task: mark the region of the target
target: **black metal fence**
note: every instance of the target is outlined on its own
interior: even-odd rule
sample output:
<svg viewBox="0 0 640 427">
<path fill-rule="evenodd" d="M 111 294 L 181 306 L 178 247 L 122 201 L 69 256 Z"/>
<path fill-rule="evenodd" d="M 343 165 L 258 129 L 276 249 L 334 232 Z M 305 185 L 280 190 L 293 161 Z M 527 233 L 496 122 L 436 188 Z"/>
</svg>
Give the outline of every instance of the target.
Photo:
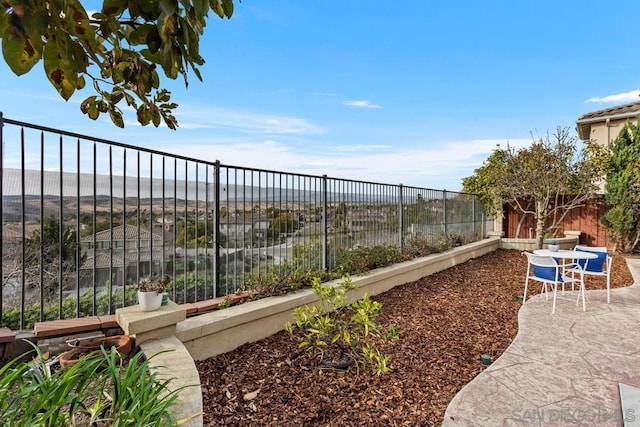
<svg viewBox="0 0 640 427">
<path fill-rule="evenodd" d="M 443 239 L 477 240 L 486 234 L 485 217 L 481 203 L 472 195 L 422 188 L 255 169 L 198 160 L 3 118 L 0 112 L 0 184 L 2 225 L 0 229 L 2 285 L 0 296 L 0 324 L 17 329 L 29 328 L 36 321 L 113 313 L 115 308 L 135 303 L 135 288 L 140 279 L 154 275 L 171 276 L 170 297 L 177 302 L 193 302 L 233 293 L 244 288 L 251 279 L 294 263 L 306 270 L 331 268 L 341 252 L 359 246 L 394 245 L 401 248 L 415 235 L 434 242 Z"/>
</svg>

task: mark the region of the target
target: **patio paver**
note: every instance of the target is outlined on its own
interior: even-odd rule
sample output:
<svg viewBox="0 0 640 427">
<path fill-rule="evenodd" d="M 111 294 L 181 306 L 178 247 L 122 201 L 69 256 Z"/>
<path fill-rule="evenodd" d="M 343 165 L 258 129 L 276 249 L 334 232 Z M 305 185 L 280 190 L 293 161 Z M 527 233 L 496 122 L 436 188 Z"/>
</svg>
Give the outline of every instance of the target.
<svg viewBox="0 0 640 427">
<path fill-rule="evenodd" d="M 626 259 L 634 279 L 634 285 L 611 290 L 611 304 L 606 304 L 606 290 L 587 290 L 587 311 L 583 312 L 580 306 L 575 305 L 575 293 L 569 292 L 563 296 L 559 295 L 555 315 L 551 314 L 551 300 L 547 301 L 541 294 L 531 298 L 521 308 L 518 314 L 519 332 L 502 356 L 464 387 L 450 403 L 445 413 L 442 426 L 505 426 L 518 425 L 541 426 L 574 426 L 579 425 L 622 426 L 624 420 L 620 401 L 619 382 L 640 388 L 640 259 Z M 640 414 L 625 414 L 638 419 Z"/>
</svg>

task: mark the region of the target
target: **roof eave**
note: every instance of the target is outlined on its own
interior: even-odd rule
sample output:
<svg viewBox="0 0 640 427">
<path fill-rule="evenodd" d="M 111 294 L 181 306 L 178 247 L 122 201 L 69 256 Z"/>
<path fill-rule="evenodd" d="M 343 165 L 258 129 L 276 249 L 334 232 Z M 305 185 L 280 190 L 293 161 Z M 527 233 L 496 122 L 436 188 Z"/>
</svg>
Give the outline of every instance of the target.
<svg viewBox="0 0 640 427">
<path fill-rule="evenodd" d="M 637 117 L 640 113 L 639 111 L 634 111 L 632 112 L 628 112 L 603 116 L 587 118 L 583 119 L 578 119 L 576 123 L 579 138 L 583 140 L 589 140 L 591 131 L 591 124 L 596 123 L 605 122 L 608 120 L 621 120 L 626 119 L 633 118 Z"/>
</svg>

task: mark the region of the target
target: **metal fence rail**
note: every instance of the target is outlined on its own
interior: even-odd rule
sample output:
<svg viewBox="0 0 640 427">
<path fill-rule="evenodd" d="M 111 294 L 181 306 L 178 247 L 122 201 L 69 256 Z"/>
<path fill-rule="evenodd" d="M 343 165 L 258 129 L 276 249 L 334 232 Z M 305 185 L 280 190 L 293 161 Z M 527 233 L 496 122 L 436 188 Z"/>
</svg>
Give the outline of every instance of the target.
<svg viewBox="0 0 640 427">
<path fill-rule="evenodd" d="M 170 154 L 4 118 L 0 112 L 0 184 L 2 225 L 0 229 L 2 285 L 0 296 L 0 324 L 15 329 L 30 327 L 36 321 L 113 313 L 117 307 L 135 304 L 135 284 L 149 275 L 169 275 L 171 279 L 170 296 L 176 302 L 193 302 L 233 293 L 255 278 L 293 264 L 308 271 L 332 268 L 343 251 L 360 246 L 392 245 L 403 248 L 411 237 L 421 236 L 434 242 L 444 238 L 469 241 L 483 237 L 486 231 L 483 207 L 473 195 L 421 188 L 232 166 Z"/>
</svg>

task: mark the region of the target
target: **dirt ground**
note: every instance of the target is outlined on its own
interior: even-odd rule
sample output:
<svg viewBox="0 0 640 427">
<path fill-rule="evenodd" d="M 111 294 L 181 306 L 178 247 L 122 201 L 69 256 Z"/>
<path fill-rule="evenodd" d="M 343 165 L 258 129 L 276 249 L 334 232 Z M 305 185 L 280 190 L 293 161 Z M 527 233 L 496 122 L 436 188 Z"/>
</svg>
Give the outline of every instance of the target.
<svg viewBox="0 0 640 427">
<path fill-rule="evenodd" d="M 197 363 L 202 383 L 206 426 L 440 426 L 446 406 L 458 391 L 485 368 L 480 359 L 480 354 L 489 354 L 494 360 L 503 353 L 517 333 L 517 312 L 520 306 L 517 297 L 523 293 L 526 259 L 519 251 L 500 250 L 414 282 L 397 287 L 373 298 L 383 304 L 383 312 L 379 320 L 383 325 L 399 325 L 400 339 L 381 343 L 379 347 L 383 353 L 391 355 L 392 372 L 379 376 L 353 364 L 346 372 L 318 369 L 318 362 L 299 350 L 295 341 L 288 333 L 282 332 L 258 342 L 247 344 L 231 352 Z M 612 287 L 628 286 L 634 282 L 622 257 L 614 256 L 612 279 Z M 605 289 L 604 278 L 590 276 L 586 278 L 587 289 Z"/>
</svg>

